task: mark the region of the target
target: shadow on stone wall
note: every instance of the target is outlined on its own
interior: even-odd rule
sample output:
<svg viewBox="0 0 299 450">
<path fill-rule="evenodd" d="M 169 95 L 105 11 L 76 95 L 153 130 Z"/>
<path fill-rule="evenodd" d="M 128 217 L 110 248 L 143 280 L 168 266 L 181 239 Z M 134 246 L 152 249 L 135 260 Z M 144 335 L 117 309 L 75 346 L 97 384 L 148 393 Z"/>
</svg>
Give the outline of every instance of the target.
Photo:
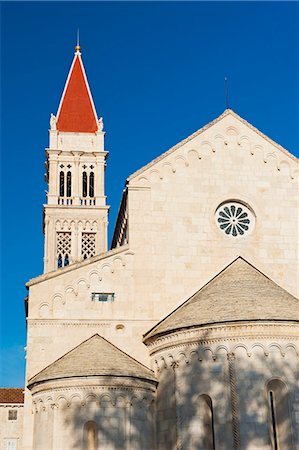
<svg viewBox="0 0 299 450">
<path fill-rule="evenodd" d="M 277 344 L 271 344 L 268 348 L 253 341 L 249 348 L 240 343 L 232 346 L 223 340 L 224 345 L 207 345 L 210 337 L 208 332 L 198 343 L 174 349 L 170 347 L 157 355 L 156 362 L 159 371 L 158 379 L 162 381 L 158 387 L 157 433 L 159 449 L 167 450 L 171 448 L 187 450 L 208 450 L 212 449 L 227 450 L 240 449 L 245 450 L 274 449 L 271 409 L 269 398 L 269 380 L 278 379 L 284 388 L 282 391 L 274 391 L 274 405 L 276 412 L 276 430 L 279 450 L 294 450 L 298 444 L 298 423 L 296 428 L 294 402 L 299 393 L 298 382 L 298 355 L 295 348 L 290 345 L 282 348 Z M 208 410 L 202 407 L 203 398 L 199 396 L 208 396 L 212 402 L 214 441 L 203 437 L 210 427 L 209 420 L 201 415 Z M 171 407 L 176 409 L 175 423 L 171 423 L 175 428 L 175 442 L 167 441 L 171 424 L 167 427 L 167 416 L 171 417 Z M 174 386 L 172 403 L 163 395 L 163 391 L 171 384 Z M 168 446 L 162 443 L 168 442 Z"/>
<path fill-rule="evenodd" d="M 85 388 L 83 401 L 73 403 L 65 412 L 65 425 L 73 439 L 72 449 L 93 450 L 99 449 L 160 450 L 209 450 L 214 448 L 218 450 L 245 450 L 271 449 L 271 440 L 273 436 L 271 429 L 271 411 L 267 389 L 267 382 L 275 378 L 286 384 L 286 406 L 276 419 L 279 449 L 284 450 L 294 450 L 299 444 L 296 439 L 294 403 L 295 397 L 299 395 L 298 384 L 298 356 L 295 349 L 290 346 L 282 349 L 277 345 L 273 345 L 268 348 L 252 343 L 250 348 L 246 348 L 244 344 L 235 345 L 232 352 L 222 344 L 213 351 L 206 343 L 209 338 L 208 334 L 196 344 L 166 351 L 156 357 L 157 377 L 160 381 L 155 404 L 151 395 L 143 391 L 117 388 L 100 393 L 93 388 Z M 200 394 L 211 397 L 213 410 L 214 446 L 204 439 L 204 429 L 209 427 L 208 420 L 203 418 L 199 400 Z M 98 439 L 94 447 L 85 441 L 83 435 L 84 425 L 89 421 L 95 421 L 98 429 Z M 157 420 L 154 426 L 152 418 L 155 410 Z M 157 431 L 157 443 L 154 439 L 155 426 Z M 276 397 L 276 408 L 279 401 Z"/>
<path fill-rule="evenodd" d="M 67 435 L 71 436 L 72 444 L 71 448 L 89 450 L 103 449 L 107 450 L 134 449 L 152 450 L 155 448 L 154 439 L 154 428 L 153 413 L 154 408 L 152 395 L 145 392 L 140 392 L 140 388 L 134 392 L 129 388 L 117 389 L 111 388 L 107 393 L 100 392 L 101 388 L 97 388 L 84 389 L 84 400 L 72 402 L 72 404 L 64 409 L 64 423 Z M 86 428 L 86 422 L 95 422 L 97 431 L 95 439 L 88 435 Z M 109 381 L 109 376 L 106 381 Z"/>
</svg>

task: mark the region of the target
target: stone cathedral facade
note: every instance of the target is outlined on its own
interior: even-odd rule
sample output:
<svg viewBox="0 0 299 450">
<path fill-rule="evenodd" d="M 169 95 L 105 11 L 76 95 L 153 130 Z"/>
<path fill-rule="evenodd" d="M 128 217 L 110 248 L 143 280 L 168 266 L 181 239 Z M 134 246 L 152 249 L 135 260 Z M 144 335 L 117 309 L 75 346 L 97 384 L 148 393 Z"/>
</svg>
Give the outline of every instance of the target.
<svg viewBox="0 0 299 450">
<path fill-rule="evenodd" d="M 22 450 L 299 450 L 299 378 L 298 225 L 298 163 L 295 157 L 229 109 L 216 119 L 128 177 L 120 206 L 111 248 L 107 248 L 108 209 L 104 188 L 105 165 L 108 154 L 104 145 L 103 120 L 98 118 L 83 66 L 80 49 L 77 48 L 56 116 L 51 115 L 49 147 L 46 151 L 48 192 L 44 212 L 44 273 L 28 282 L 27 359 Z"/>
</svg>

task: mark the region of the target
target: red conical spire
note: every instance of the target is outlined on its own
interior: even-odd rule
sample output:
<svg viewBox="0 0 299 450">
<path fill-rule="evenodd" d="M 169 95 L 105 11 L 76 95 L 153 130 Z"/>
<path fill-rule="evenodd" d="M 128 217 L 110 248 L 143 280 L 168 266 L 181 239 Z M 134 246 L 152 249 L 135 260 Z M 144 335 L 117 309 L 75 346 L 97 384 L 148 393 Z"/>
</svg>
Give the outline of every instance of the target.
<svg viewBox="0 0 299 450">
<path fill-rule="evenodd" d="M 96 112 L 89 87 L 80 53 L 80 48 L 77 44 L 75 56 L 66 82 L 57 115 L 57 130 L 67 132 L 83 132 L 90 133 L 98 131 L 98 122 Z"/>
</svg>

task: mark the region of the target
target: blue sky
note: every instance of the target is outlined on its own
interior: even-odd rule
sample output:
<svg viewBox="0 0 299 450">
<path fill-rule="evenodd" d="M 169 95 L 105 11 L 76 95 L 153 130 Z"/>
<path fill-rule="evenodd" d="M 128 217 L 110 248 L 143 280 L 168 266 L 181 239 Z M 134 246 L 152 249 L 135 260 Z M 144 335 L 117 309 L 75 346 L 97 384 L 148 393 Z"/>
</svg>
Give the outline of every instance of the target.
<svg viewBox="0 0 299 450">
<path fill-rule="evenodd" d="M 103 117 L 106 131 L 106 149 L 110 152 L 106 174 L 106 193 L 111 206 L 109 232 L 111 237 L 125 179 L 136 170 L 222 113 L 225 108 L 225 76 L 229 76 L 229 102 L 232 109 L 292 153 L 299 156 L 299 72 L 298 68 L 299 40 L 298 28 L 299 2 L 222 2 L 1 2 L 1 78 L 2 142 L 1 255 L 2 284 L 1 288 L 2 320 L 1 325 L 2 369 L 0 384 L 4 386 L 22 386 L 24 382 L 24 347 L 26 343 L 23 299 L 26 295 L 25 282 L 43 272 L 42 205 L 45 201 L 44 164 L 44 150 L 48 143 L 49 113 L 56 113 L 67 74 L 73 57 L 77 30 L 79 26 L 83 59 L 98 114 Z"/>
</svg>

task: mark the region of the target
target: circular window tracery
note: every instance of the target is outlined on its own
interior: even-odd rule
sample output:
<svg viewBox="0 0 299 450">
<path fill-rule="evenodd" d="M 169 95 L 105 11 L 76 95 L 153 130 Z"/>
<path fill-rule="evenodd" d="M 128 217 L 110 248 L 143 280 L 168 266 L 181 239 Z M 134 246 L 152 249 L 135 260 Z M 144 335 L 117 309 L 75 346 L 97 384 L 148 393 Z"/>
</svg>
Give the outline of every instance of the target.
<svg viewBox="0 0 299 450">
<path fill-rule="evenodd" d="M 243 236 L 249 232 L 254 225 L 254 216 L 250 209 L 244 205 L 240 203 L 236 202 L 226 202 L 218 207 L 216 214 L 216 221 L 220 229 L 226 234 L 234 237 L 238 237 Z"/>
</svg>

